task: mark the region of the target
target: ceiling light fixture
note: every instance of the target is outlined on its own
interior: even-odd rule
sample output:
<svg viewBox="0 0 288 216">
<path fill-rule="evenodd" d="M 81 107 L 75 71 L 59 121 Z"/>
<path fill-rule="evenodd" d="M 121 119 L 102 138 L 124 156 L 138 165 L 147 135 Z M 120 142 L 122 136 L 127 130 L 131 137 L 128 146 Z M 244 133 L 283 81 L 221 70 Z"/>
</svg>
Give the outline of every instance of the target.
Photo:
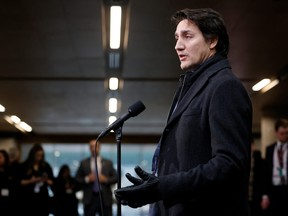
<svg viewBox="0 0 288 216">
<path fill-rule="evenodd" d="M 10 118 L 13 123 L 18 124 L 21 122 L 21 119 L 15 115 L 11 115 Z"/>
<path fill-rule="evenodd" d="M 0 112 L 5 112 L 5 107 L 0 104 Z"/>
<path fill-rule="evenodd" d="M 279 82 L 279 79 L 276 79 L 272 81 L 267 85 L 261 89 L 261 93 L 264 93 L 268 91 L 272 88 L 276 86 Z"/>
<path fill-rule="evenodd" d="M 111 6 L 110 9 L 110 48 L 113 49 L 119 49 L 120 47 L 121 29 L 121 22 L 122 10 L 121 6 Z"/>
<path fill-rule="evenodd" d="M 111 77 L 109 80 L 109 89 L 112 90 L 117 90 L 119 86 L 119 79 L 116 77 Z"/>
<path fill-rule="evenodd" d="M 112 113 L 116 113 L 117 111 L 117 99 L 115 98 L 110 98 L 109 101 L 109 112 Z"/>
<path fill-rule="evenodd" d="M 11 117 L 7 115 L 4 115 L 4 119 L 9 123 L 13 125 L 14 123 L 11 119 Z"/>
<path fill-rule="evenodd" d="M 11 115 L 11 116 L 6 115 L 5 114 L 4 119 L 12 125 L 14 126 L 18 129 L 23 132 L 30 132 L 32 131 L 32 127 L 26 123 L 22 121 L 21 120 L 20 118 L 15 115 Z"/>
<path fill-rule="evenodd" d="M 260 90 L 266 86 L 271 82 L 271 80 L 267 78 L 266 78 L 264 79 L 263 79 L 254 85 L 252 88 L 253 91 L 259 91 Z"/>
<path fill-rule="evenodd" d="M 110 116 L 109 119 L 109 125 L 113 123 L 115 120 L 116 122 L 117 117 L 116 119 L 116 116 Z"/>
<path fill-rule="evenodd" d="M 26 123 L 22 121 L 19 123 L 19 126 L 25 130 L 27 132 L 31 132 L 32 131 L 32 127 Z"/>
</svg>

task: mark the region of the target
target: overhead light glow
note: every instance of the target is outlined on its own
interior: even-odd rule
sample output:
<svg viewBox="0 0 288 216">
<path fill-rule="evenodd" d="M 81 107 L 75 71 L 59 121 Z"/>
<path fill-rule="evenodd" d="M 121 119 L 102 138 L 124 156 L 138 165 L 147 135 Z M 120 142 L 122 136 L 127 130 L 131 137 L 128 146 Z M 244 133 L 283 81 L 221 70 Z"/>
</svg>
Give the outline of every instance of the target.
<svg viewBox="0 0 288 216">
<path fill-rule="evenodd" d="M 267 79 L 263 79 L 252 87 L 253 92 L 254 91 L 258 91 L 265 87 L 266 86 L 271 82 L 271 80 L 266 78 Z"/>
<path fill-rule="evenodd" d="M 18 124 L 21 122 L 21 119 L 15 115 L 11 115 L 11 117 L 10 117 L 13 123 Z"/>
<path fill-rule="evenodd" d="M 26 123 L 22 121 L 19 123 L 19 126 L 25 130 L 27 132 L 31 132 L 32 131 L 32 127 Z"/>
<path fill-rule="evenodd" d="M 109 89 L 112 90 L 117 90 L 119 85 L 119 81 L 118 78 L 114 77 L 111 77 L 109 80 Z"/>
<path fill-rule="evenodd" d="M 113 49 L 119 49 L 120 45 L 121 31 L 121 22 L 122 10 L 121 6 L 111 6 L 110 11 L 110 48 Z"/>
<path fill-rule="evenodd" d="M 32 127 L 26 123 L 22 121 L 21 120 L 20 118 L 15 115 L 11 115 L 11 116 L 6 115 L 5 114 L 4 119 L 12 125 L 15 126 L 15 127 L 23 132 L 30 132 L 32 131 Z"/>
<path fill-rule="evenodd" d="M 5 112 L 5 107 L 0 104 L 0 112 Z"/>
<path fill-rule="evenodd" d="M 279 82 L 279 81 L 280 80 L 276 79 L 272 81 L 267 85 L 263 88 L 261 90 L 262 93 L 264 93 L 268 91 L 272 88 L 276 86 Z"/>
<path fill-rule="evenodd" d="M 116 121 L 117 117 L 116 119 L 116 116 L 110 116 L 109 119 L 109 125 Z"/>
<path fill-rule="evenodd" d="M 14 124 L 15 127 L 19 130 L 23 132 L 27 132 L 18 124 Z"/>
<path fill-rule="evenodd" d="M 109 101 L 109 111 L 110 113 L 114 113 L 117 112 L 117 99 L 115 98 L 110 98 Z"/>
<path fill-rule="evenodd" d="M 13 125 L 14 123 L 11 119 L 11 117 L 7 115 L 4 115 L 4 119 L 9 123 Z"/>
</svg>

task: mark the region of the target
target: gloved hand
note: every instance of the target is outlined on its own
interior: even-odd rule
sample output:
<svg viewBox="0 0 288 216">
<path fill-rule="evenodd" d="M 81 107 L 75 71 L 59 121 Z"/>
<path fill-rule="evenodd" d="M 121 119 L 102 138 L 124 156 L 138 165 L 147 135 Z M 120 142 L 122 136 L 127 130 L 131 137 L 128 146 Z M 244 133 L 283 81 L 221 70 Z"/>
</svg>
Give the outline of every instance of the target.
<svg viewBox="0 0 288 216">
<path fill-rule="evenodd" d="M 133 177 L 130 173 L 125 174 L 126 178 L 135 185 L 133 185 L 118 189 L 114 191 L 116 199 L 122 203 L 120 204 L 127 205 L 133 208 L 137 208 L 142 206 L 148 204 L 158 201 L 161 199 L 158 189 L 159 178 L 153 175 L 146 172 L 138 166 L 137 165 L 134 169 L 136 173 L 140 178 L 141 179 Z"/>
</svg>

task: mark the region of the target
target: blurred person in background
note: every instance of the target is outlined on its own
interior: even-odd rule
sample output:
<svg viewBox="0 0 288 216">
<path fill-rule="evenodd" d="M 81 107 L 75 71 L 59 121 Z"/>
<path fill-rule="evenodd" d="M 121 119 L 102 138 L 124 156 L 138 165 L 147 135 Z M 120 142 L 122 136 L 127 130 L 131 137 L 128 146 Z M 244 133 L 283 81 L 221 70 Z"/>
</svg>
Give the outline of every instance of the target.
<svg viewBox="0 0 288 216">
<path fill-rule="evenodd" d="M 249 202 L 250 206 L 251 216 L 258 216 L 262 215 L 261 203 L 262 197 L 264 190 L 264 186 L 265 180 L 264 182 L 265 175 L 265 171 L 264 160 L 262 157 L 260 150 L 258 150 L 254 141 L 253 139 L 251 142 L 251 163 L 250 172 L 249 185 L 248 194 Z"/>
<path fill-rule="evenodd" d="M 71 176 L 71 172 L 69 167 L 66 163 L 60 167 L 60 169 L 58 175 L 55 179 L 53 186 L 54 197 L 53 198 L 53 214 L 56 216 L 77 216 L 79 215 L 78 210 L 78 200 L 76 196 L 76 194 L 80 189 L 80 185 L 76 180 L 75 178 Z"/>
<path fill-rule="evenodd" d="M 41 144 L 36 143 L 32 146 L 26 159 L 21 165 L 20 178 L 20 200 L 22 205 L 21 211 L 23 215 L 40 216 L 48 216 L 51 210 L 51 198 L 49 194 L 49 189 L 50 191 L 54 181 L 54 178 L 51 166 L 45 159 L 45 153 L 43 148 Z"/>
<path fill-rule="evenodd" d="M 12 216 L 17 215 L 16 211 L 18 204 L 16 201 L 16 197 L 17 182 L 13 177 L 13 175 L 11 174 L 8 151 L 4 150 L 0 150 L 0 215 L 3 216 Z"/>
<path fill-rule="evenodd" d="M 265 171 L 266 175 L 265 182 L 265 193 L 262 198 L 262 209 L 265 209 L 266 215 L 273 216 L 284 215 L 288 215 L 288 210 L 287 206 L 288 200 L 288 181 L 287 183 L 288 171 L 288 120 L 284 118 L 280 118 L 282 119 L 277 119 L 274 126 L 276 141 L 266 147 L 265 162 Z"/>
<path fill-rule="evenodd" d="M 9 156 L 9 164 L 11 172 L 11 175 L 18 180 L 19 178 L 19 173 L 21 165 L 20 158 L 20 152 L 18 146 L 14 146 L 10 148 L 9 148 L 8 152 Z"/>
<path fill-rule="evenodd" d="M 96 143 L 96 139 L 89 140 L 89 145 L 91 156 L 82 160 L 78 169 L 76 173 L 76 179 L 81 185 L 83 192 L 84 216 L 93 216 L 97 213 L 101 216 L 108 216 L 112 216 L 112 207 L 113 201 L 112 186 L 116 183 L 118 179 L 117 172 L 113 166 L 113 162 L 111 160 L 103 158 L 100 154 L 100 142 Z M 101 192 L 103 211 L 104 215 L 101 212 L 100 194 Z M 97 181 L 96 166 L 96 160 L 97 164 L 98 175 L 99 179 L 98 179 Z M 98 180 L 100 181 L 100 185 L 98 184 Z"/>
</svg>

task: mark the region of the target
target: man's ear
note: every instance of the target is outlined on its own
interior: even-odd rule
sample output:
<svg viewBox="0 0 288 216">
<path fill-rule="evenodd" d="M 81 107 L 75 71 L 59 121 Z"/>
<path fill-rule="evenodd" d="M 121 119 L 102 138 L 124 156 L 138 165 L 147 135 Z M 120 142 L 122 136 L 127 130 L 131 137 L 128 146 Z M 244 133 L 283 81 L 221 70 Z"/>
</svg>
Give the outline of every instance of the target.
<svg viewBox="0 0 288 216">
<path fill-rule="evenodd" d="M 216 46 L 218 42 L 218 37 L 214 37 L 210 39 L 210 47 L 208 48 L 213 49 L 216 47 Z"/>
</svg>

